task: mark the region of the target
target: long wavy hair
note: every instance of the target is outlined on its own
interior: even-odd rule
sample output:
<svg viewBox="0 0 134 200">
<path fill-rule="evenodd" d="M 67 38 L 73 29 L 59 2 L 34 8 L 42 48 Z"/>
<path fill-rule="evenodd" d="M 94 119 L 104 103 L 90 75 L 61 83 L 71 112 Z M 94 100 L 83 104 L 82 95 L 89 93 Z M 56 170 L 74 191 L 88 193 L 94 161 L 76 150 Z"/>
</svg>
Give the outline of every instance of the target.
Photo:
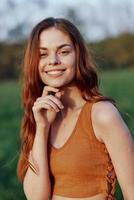
<svg viewBox="0 0 134 200">
<path fill-rule="evenodd" d="M 71 22 L 65 19 L 61 18 L 54 18 L 50 17 L 52 18 L 47 18 L 43 20 L 34 27 L 29 38 L 24 56 L 24 60 L 22 74 L 22 83 L 23 81 L 22 90 L 22 103 L 24 111 L 21 126 L 21 142 L 20 155 L 17 167 L 17 172 L 18 178 L 22 183 L 26 172 L 29 166 L 34 172 L 34 169 L 28 158 L 29 157 L 29 153 L 32 148 L 36 130 L 35 120 L 32 111 L 32 107 L 34 102 L 38 97 L 42 95 L 43 87 L 44 89 L 44 84 L 41 80 L 39 74 L 38 68 L 39 60 L 39 44 L 40 36 L 41 32 L 49 28 L 54 27 L 62 31 L 68 35 L 73 43 L 75 48 L 76 54 L 76 86 L 80 89 L 82 97 L 86 100 L 89 101 L 111 100 L 111 99 L 103 96 L 99 91 L 99 83 L 96 68 L 93 63 L 91 56 L 79 31 Z"/>
</svg>

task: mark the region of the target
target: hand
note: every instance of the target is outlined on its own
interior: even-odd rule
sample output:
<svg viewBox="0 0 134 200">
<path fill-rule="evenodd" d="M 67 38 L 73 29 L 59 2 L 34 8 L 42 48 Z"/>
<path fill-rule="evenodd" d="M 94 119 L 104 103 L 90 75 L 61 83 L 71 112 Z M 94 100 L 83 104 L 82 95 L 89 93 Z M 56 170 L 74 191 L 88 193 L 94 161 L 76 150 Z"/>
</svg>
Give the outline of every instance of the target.
<svg viewBox="0 0 134 200">
<path fill-rule="evenodd" d="M 43 90 L 42 96 L 36 99 L 32 108 L 35 120 L 37 125 L 51 125 L 55 119 L 57 114 L 60 110 L 64 108 L 64 107 L 61 101 L 60 100 L 62 93 L 59 89 L 48 86 L 45 86 Z M 55 97 L 54 95 L 55 92 Z"/>
</svg>

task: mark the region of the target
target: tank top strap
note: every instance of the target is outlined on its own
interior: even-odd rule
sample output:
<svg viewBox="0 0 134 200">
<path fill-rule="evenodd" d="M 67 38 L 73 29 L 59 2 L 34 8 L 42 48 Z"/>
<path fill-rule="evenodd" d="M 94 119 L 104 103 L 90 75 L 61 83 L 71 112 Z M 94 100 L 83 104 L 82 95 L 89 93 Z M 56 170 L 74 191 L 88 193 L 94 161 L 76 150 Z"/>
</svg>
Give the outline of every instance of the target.
<svg viewBox="0 0 134 200">
<path fill-rule="evenodd" d="M 92 122 L 92 118 L 91 113 L 92 115 L 92 110 L 93 104 L 96 102 L 94 101 L 87 101 L 84 106 L 82 112 L 80 122 L 81 120 L 81 123 L 82 127 L 86 130 L 88 130 L 88 133 L 89 139 L 95 140 L 93 139 L 97 140 L 96 136 L 95 135 Z"/>
</svg>

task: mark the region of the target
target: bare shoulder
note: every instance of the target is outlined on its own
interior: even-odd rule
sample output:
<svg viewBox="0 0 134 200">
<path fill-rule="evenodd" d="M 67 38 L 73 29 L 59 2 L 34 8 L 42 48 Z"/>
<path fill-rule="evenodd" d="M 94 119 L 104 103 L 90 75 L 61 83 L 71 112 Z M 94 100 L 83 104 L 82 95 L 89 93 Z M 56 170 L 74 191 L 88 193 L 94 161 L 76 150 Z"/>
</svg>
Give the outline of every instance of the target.
<svg viewBox="0 0 134 200">
<path fill-rule="evenodd" d="M 115 125 L 119 126 L 119 124 L 124 124 L 123 120 L 117 108 L 109 101 L 100 101 L 93 104 L 92 109 L 91 115 L 92 121 L 93 126 L 96 137 L 101 141 L 103 140 L 103 137 L 106 132 L 111 132 L 108 130 L 112 130 Z"/>
<path fill-rule="evenodd" d="M 100 101 L 95 103 L 94 103 L 92 107 L 92 116 L 96 118 L 95 119 L 101 122 L 101 123 L 105 122 L 104 123 L 109 121 L 110 120 L 114 118 L 118 118 L 120 115 L 118 109 L 109 101 Z"/>
</svg>

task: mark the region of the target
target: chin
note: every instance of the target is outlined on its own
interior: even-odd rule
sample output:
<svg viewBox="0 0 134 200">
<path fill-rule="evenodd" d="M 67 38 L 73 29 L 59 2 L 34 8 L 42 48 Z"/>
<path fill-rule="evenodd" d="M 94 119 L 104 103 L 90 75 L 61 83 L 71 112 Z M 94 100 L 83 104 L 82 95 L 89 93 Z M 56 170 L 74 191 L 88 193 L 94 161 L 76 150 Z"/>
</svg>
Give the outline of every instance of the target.
<svg viewBox="0 0 134 200">
<path fill-rule="evenodd" d="M 48 85 L 55 88 L 61 88 L 65 86 L 65 84 L 59 84 L 53 83 L 55 84 L 49 83 L 45 85 Z"/>
<path fill-rule="evenodd" d="M 70 86 L 75 84 L 74 80 L 72 80 L 62 83 L 52 83 L 54 84 L 50 83 L 49 82 L 49 86 L 57 88 L 62 88 Z"/>
</svg>

